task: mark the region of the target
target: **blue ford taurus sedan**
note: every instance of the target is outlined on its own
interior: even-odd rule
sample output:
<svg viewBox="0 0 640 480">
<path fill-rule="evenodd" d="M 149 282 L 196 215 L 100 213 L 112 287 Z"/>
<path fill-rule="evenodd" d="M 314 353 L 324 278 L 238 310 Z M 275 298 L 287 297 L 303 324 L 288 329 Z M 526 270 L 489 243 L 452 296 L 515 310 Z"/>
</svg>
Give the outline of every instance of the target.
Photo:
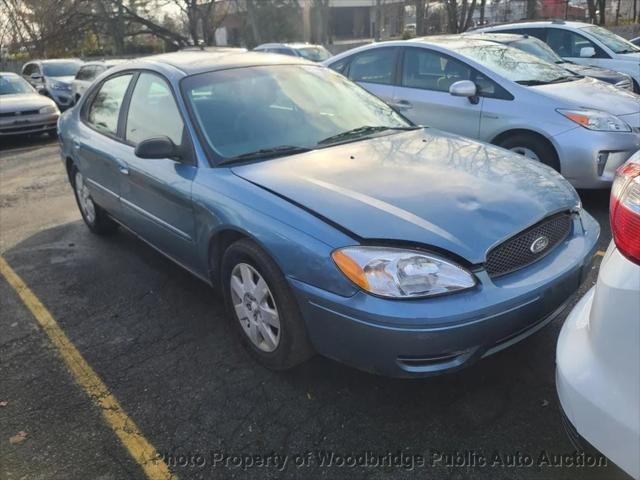
<svg viewBox="0 0 640 480">
<path fill-rule="evenodd" d="M 364 90 L 330 69 L 293 58 L 232 50 L 223 52 L 183 52 L 152 57 L 113 68 L 97 79 L 75 108 L 64 114 L 59 123 L 62 156 L 84 221 L 93 233 L 108 234 L 121 225 L 194 274 L 222 290 L 236 334 L 259 363 L 275 369 L 292 368 L 316 352 L 368 371 L 394 376 L 423 376 L 457 369 L 519 341 L 551 321 L 577 289 L 589 266 L 599 233 L 597 222 L 583 210 L 575 190 L 554 170 L 505 150 L 431 129 L 417 127 Z"/>
</svg>

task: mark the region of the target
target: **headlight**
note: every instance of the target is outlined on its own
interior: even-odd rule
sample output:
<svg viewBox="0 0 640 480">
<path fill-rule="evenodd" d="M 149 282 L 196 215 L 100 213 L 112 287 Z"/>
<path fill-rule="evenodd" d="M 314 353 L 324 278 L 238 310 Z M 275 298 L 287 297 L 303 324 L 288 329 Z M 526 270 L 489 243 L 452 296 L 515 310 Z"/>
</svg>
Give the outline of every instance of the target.
<svg viewBox="0 0 640 480">
<path fill-rule="evenodd" d="M 630 132 L 631 128 L 628 124 L 619 118 L 606 112 L 595 110 L 580 109 L 574 110 L 569 110 L 557 109 L 558 112 L 570 120 L 588 129 L 596 131 L 609 131 Z"/>
<path fill-rule="evenodd" d="M 54 81 L 50 81 L 49 83 L 49 87 L 54 90 L 60 90 L 69 91 L 71 90 L 71 86 L 67 84 L 60 82 Z"/>
<path fill-rule="evenodd" d="M 425 297 L 472 288 L 476 283 L 472 275 L 461 267 L 442 258 L 421 251 L 382 247 L 356 246 L 338 249 L 332 253 L 332 258 L 340 270 L 354 283 L 367 292 L 384 297 L 399 298 Z"/>
<path fill-rule="evenodd" d="M 57 112 L 58 111 L 57 107 L 56 107 L 52 105 L 48 105 L 50 106 L 46 106 L 39 109 L 39 113 L 42 114 L 53 114 Z"/>
</svg>

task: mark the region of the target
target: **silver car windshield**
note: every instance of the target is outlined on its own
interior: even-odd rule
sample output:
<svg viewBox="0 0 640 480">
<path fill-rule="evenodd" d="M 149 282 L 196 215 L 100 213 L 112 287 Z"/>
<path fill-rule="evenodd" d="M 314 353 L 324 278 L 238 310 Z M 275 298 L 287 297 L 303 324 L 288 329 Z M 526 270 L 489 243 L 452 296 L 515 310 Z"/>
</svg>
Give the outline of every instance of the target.
<svg viewBox="0 0 640 480">
<path fill-rule="evenodd" d="M 0 76 L 0 95 L 23 94 L 34 93 L 34 89 L 23 79 L 21 77 L 10 75 L 4 76 Z"/>
<path fill-rule="evenodd" d="M 612 32 L 599 26 L 590 26 L 582 28 L 582 30 L 588 33 L 603 43 L 615 53 L 619 54 L 640 52 L 640 48 Z"/>
<path fill-rule="evenodd" d="M 525 85 L 538 85 L 563 81 L 569 81 L 576 78 L 572 73 L 561 67 L 545 61 L 521 50 L 497 44 L 464 46 L 455 51 L 473 60 L 509 80 Z"/>
<path fill-rule="evenodd" d="M 182 81 L 182 89 L 193 115 L 209 145 L 220 156 L 226 158 L 236 157 L 270 149 L 282 149 L 287 147 L 310 149 L 318 147 L 324 140 L 350 132 L 356 137 L 378 131 L 411 128 L 411 124 L 383 102 L 342 76 L 327 68 L 307 65 L 279 65 L 229 69 L 190 76 Z"/>
<path fill-rule="evenodd" d="M 43 66 L 44 74 L 50 77 L 71 76 L 75 76 L 81 65 L 81 62 L 73 61 L 68 62 L 60 62 L 44 63 Z"/>
</svg>

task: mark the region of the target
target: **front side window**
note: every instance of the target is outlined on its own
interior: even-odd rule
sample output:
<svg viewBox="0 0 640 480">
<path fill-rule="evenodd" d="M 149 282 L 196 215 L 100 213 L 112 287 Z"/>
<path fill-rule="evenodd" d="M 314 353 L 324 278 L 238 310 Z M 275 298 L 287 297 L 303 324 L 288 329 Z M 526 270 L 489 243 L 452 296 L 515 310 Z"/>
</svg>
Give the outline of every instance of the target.
<svg viewBox="0 0 640 480">
<path fill-rule="evenodd" d="M 119 113 L 129 84 L 132 77 L 131 73 L 111 78 L 104 82 L 93 99 L 87 114 L 87 119 L 88 123 L 101 132 L 112 135 L 117 133 Z"/>
<path fill-rule="evenodd" d="M 418 48 L 406 48 L 404 58 L 402 80 L 402 86 L 411 88 L 415 88 L 438 91 L 448 92 L 451 85 L 456 82 L 462 80 L 472 80 L 472 72 L 471 68 L 459 61 L 447 56 L 429 50 Z"/>
<path fill-rule="evenodd" d="M 181 144 L 183 129 L 183 122 L 171 90 L 163 79 L 155 75 L 147 73 L 141 73 L 133 90 L 128 112 L 125 137 L 128 142 L 135 145 L 146 139 L 159 136 L 167 136 L 177 145 Z"/>
<path fill-rule="evenodd" d="M 92 79 L 94 75 L 93 76 L 94 67 L 92 66 L 82 66 L 78 71 L 76 75 L 76 80 L 87 81 L 91 80 Z"/>
<path fill-rule="evenodd" d="M 209 145 L 218 155 L 228 158 L 264 149 L 286 146 L 309 148 L 319 148 L 319 144 L 330 137 L 364 127 L 407 128 L 411 125 L 383 102 L 332 70 L 309 65 L 277 65 L 229 69 L 191 76 L 182 81 L 182 89 L 195 120 Z"/>
<path fill-rule="evenodd" d="M 601 50 L 595 44 L 583 36 L 568 30 L 552 28 L 548 30 L 547 39 L 548 45 L 561 57 L 577 58 L 581 56 L 580 53 L 582 48 L 591 47 L 596 51 L 596 56 L 603 56 L 597 54 Z"/>
<path fill-rule="evenodd" d="M 380 48 L 367 51 L 354 55 L 350 63 L 349 78 L 354 81 L 381 84 L 392 84 L 396 65 L 397 52 L 397 48 Z"/>
</svg>

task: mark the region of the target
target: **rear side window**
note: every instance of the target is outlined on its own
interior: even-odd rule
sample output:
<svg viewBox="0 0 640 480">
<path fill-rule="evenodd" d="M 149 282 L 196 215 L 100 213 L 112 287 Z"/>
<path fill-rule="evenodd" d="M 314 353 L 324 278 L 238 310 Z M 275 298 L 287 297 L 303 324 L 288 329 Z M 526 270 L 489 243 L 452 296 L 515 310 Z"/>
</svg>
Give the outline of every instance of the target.
<svg viewBox="0 0 640 480">
<path fill-rule="evenodd" d="M 349 77 L 352 81 L 381 84 L 393 84 L 396 65 L 397 53 L 397 48 L 379 48 L 354 55 L 351 61 L 349 71 Z"/>
<path fill-rule="evenodd" d="M 141 73 L 137 81 L 132 94 L 128 112 L 126 127 L 126 139 L 129 143 L 137 144 L 146 139 L 159 136 L 167 136 L 177 145 L 181 144 L 184 125 L 173 95 L 167 83 L 161 77 L 147 73 Z"/>
<path fill-rule="evenodd" d="M 117 133 L 119 113 L 129 84 L 132 77 L 131 73 L 111 78 L 104 82 L 97 93 L 94 97 L 87 113 L 87 122 L 98 130 L 106 134 L 113 135 Z"/>
</svg>

